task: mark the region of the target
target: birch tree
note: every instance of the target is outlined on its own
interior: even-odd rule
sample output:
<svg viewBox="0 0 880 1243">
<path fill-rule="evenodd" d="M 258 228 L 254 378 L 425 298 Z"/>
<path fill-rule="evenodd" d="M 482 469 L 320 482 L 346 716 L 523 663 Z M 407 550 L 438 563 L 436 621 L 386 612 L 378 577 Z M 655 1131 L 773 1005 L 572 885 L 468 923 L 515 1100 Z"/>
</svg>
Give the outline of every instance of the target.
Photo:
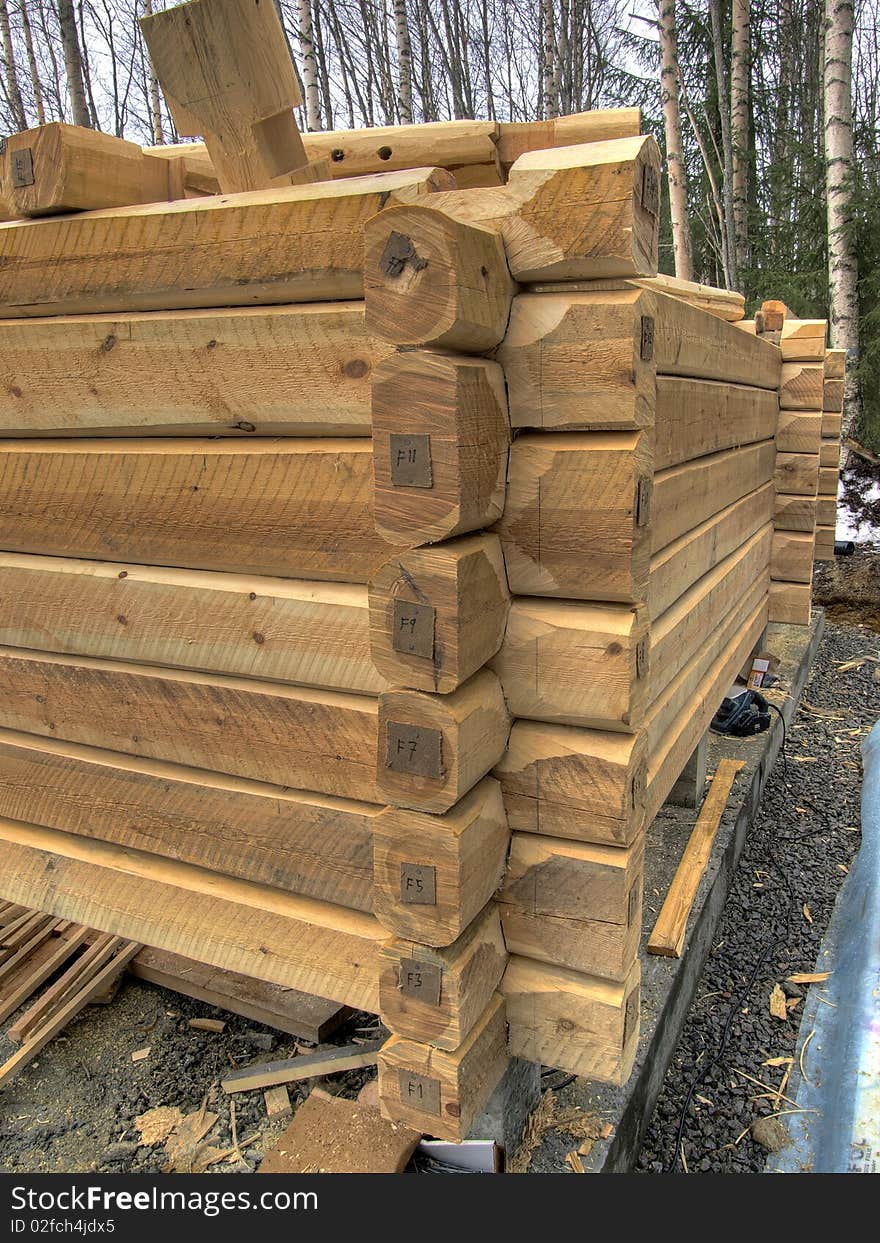
<svg viewBox="0 0 880 1243">
<path fill-rule="evenodd" d="M 858 311 L 858 268 L 852 242 L 850 201 L 853 143 L 852 94 L 853 0 L 826 0 L 825 13 L 824 96 L 825 177 L 827 218 L 830 302 L 830 325 L 832 346 L 846 350 L 849 362 L 841 438 L 844 442 L 854 426 L 857 413 L 857 397 L 853 376 L 859 350 Z"/>
<path fill-rule="evenodd" d="M 304 101 L 306 122 L 306 127 L 310 132 L 322 129 L 319 101 L 317 59 L 313 28 L 311 0 L 297 0 L 298 34 L 302 64 L 302 75 L 305 97 Z"/>
<path fill-rule="evenodd" d="M 31 22 L 29 17 L 27 0 L 20 0 L 19 10 L 20 14 L 28 64 L 31 87 L 37 124 L 42 125 L 46 123 L 46 116 L 43 99 L 43 90 L 35 52 Z"/>
<path fill-rule="evenodd" d="M 398 110 L 400 123 L 413 123 L 413 78 L 412 55 L 406 0 L 394 0 L 395 29 L 398 58 Z"/>
<path fill-rule="evenodd" d="M 750 0 L 732 0 L 731 73 L 731 105 L 733 204 L 736 261 L 740 276 L 749 263 L 748 215 L 750 77 Z"/>
<path fill-rule="evenodd" d="M 675 270 L 676 277 L 686 280 L 693 280 L 693 268 L 691 238 L 688 218 L 687 179 L 683 153 L 680 107 L 675 0 L 658 0 L 658 24 L 661 70 L 660 80 L 666 151 L 667 173 Z"/>
<path fill-rule="evenodd" d="M 0 0 L 0 36 L 2 40 L 4 67 L 4 83 L 8 101 L 17 130 L 24 130 L 27 126 L 24 104 L 19 82 L 8 7 L 5 0 Z"/>
<path fill-rule="evenodd" d="M 733 172 L 733 151 L 730 115 L 727 104 L 728 97 L 727 66 L 725 52 L 721 0 L 709 0 L 713 56 L 718 100 L 722 150 L 722 167 L 723 171 L 722 190 L 723 215 L 722 226 L 722 247 L 724 258 L 726 286 L 731 289 L 739 289 L 739 282 L 736 259 L 736 242 L 734 225 Z"/>
<path fill-rule="evenodd" d="M 82 55 L 73 0 L 57 0 L 57 11 L 64 57 L 68 95 L 75 125 L 92 129 L 92 121 L 86 101 Z"/>
</svg>

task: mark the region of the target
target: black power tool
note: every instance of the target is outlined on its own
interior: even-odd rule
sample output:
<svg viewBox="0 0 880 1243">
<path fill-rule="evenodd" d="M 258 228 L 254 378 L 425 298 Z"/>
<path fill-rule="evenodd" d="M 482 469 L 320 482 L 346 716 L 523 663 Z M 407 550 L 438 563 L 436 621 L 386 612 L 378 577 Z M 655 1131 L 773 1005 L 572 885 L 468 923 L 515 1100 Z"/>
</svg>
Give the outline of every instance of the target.
<svg viewBox="0 0 880 1243">
<path fill-rule="evenodd" d="M 745 690 L 734 698 L 725 697 L 710 726 L 713 732 L 730 736 L 741 737 L 756 735 L 768 729 L 770 724 L 770 706 L 765 698 L 755 690 Z"/>
</svg>

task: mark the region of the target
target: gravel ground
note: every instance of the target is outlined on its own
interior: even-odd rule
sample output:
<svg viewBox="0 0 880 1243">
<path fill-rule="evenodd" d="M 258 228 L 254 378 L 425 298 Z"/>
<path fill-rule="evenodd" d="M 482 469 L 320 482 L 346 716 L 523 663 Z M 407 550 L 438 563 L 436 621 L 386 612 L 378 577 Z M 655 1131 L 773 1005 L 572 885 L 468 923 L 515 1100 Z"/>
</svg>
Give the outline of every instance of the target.
<svg viewBox="0 0 880 1243">
<path fill-rule="evenodd" d="M 745 844 L 719 930 L 668 1073 L 638 1161 L 641 1172 L 753 1172 L 762 1170 L 767 1154 L 749 1131 L 754 1120 L 772 1114 L 785 1124 L 784 1084 L 790 1065 L 800 1048 L 799 1023 L 804 987 L 786 982 L 789 974 L 812 971 L 838 890 L 859 847 L 861 765 L 859 746 L 880 712 L 880 635 L 867 626 L 829 622 L 800 708 L 791 725 L 785 749 L 767 785 L 759 814 Z M 787 1018 L 772 1017 L 769 997 L 777 984 L 787 996 Z M 876 560 L 850 569 L 876 576 Z M 840 668 L 867 656 L 857 667 Z"/>
</svg>

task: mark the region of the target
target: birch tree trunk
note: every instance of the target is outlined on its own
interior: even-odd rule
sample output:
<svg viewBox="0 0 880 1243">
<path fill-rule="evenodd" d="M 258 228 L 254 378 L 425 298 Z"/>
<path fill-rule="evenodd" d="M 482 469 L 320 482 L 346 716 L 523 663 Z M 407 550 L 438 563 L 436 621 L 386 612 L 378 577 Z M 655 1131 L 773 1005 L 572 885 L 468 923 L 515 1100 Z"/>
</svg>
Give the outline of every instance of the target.
<svg viewBox="0 0 880 1243">
<path fill-rule="evenodd" d="M 84 87 L 83 67 L 73 0 L 57 0 L 59 23 L 61 34 L 67 82 L 68 95 L 75 124 L 87 128 L 92 128 Z"/>
<path fill-rule="evenodd" d="M 19 81 L 10 24 L 8 8 L 5 0 L 0 0 L 0 35 L 2 39 L 4 62 L 4 73 L 8 98 L 16 128 L 21 131 L 27 128 L 27 121 Z"/>
<path fill-rule="evenodd" d="M 316 131 L 322 129 L 319 99 L 317 63 L 312 21 L 312 12 L 310 0 L 297 0 L 298 22 L 298 37 L 302 60 L 302 77 L 305 90 L 305 102 L 306 126 L 309 131 Z"/>
<path fill-rule="evenodd" d="M 46 117 L 43 96 L 42 85 L 40 81 L 38 67 L 35 54 L 31 24 L 27 8 L 27 0 L 20 0 L 20 11 L 27 55 L 32 92 L 38 125 L 46 124 Z"/>
<path fill-rule="evenodd" d="M 733 173 L 733 210 L 736 260 L 740 275 L 750 262 L 750 252 L 748 230 L 749 130 L 750 96 L 750 0 L 732 0 L 731 103 Z"/>
<path fill-rule="evenodd" d="M 148 55 L 145 50 L 145 56 L 148 64 L 149 86 L 149 95 L 153 141 L 155 145 L 163 145 L 165 140 L 162 122 L 161 107 L 161 98 L 158 78 L 155 73 Z M 144 14 L 151 17 L 153 13 L 153 0 L 143 0 Z"/>
<path fill-rule="evenodd" d="M 394 0 L 394 9 L 398 62 L 398 103 L 399 119 L 402 124 L 413 124 L 413 106 L 412 102 L 413 86 L 413 76 L 412 53 L 406 4 L 406 0 Z"/>
<path fill-rule="evenodd" d="M 854 370 L 859 354 L 857 263 L 850 227 L 851 210 L 850 193 L 853 146 L 852 119 L 852 56 L 854 13 L 853 0 L 825 0 L 824 102 L 825 167 L 829 269 L 831 342 L 834 347 L 846 349 L 848 361 L 842 424 L 842 443 L 850 435 L 857 421 L 858 399 Z"/>
<path fill-rule="evenodd" d="M 556 71 L 556 53 L 553 0 L 541 0 L 542 30 L 542 77 L 543 115 L 546 119 L 558 116 L 558 105 Z"/>
<path fill-rule="evenodd" d="M 663 111 L 667 162 L 667 175 L 672 229 L 675 273 L 679 279 L 693 280 L 693 267 L 691 238 L 687 210 L 687 181 L 683 155 L 679 92 L 679 73 L 675 8 L 675 0 L 658 0 L 660 57 L 661 61 L 661 99 Z"/>
<path fill-rule="evenodd" d="M 725 238 L 726 260 L 725 277 L 728 289 L 739 289 L 739 283 L 736 258 L 736 239 L 734 223 L 733 166 L 733 151 L 728 98 L 727 69 L 724 50 L 721 0 L 710 0 L 709 4 L 712 34 L 713 54 L 717 87 L 722 145 L 723 178 L 722 187 L 722 199 L 724 215 L 723 225 Z"/>
</svg>

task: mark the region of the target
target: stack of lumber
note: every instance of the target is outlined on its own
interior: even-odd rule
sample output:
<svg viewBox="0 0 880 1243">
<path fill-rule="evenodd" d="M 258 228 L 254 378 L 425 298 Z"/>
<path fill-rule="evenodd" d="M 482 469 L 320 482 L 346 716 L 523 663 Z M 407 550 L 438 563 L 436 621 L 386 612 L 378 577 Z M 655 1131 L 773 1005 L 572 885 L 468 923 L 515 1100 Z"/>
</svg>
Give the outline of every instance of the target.
<svg viewBox="0 0 880 1243">
<path fill-rule="evenodd" d="M 775 351 L 684 299 L 625 284 L 656 274 L 659 156 L 652 138 L 630 137 L 519 155 L 505 185 L 457 191 L 447 170 L 432 168 L 17 221 L 0 225 L 0 435 L 0 896 L 110 934 L 382 1015 L 394 1033 L 382 1057 L 385 1104 L 437 1136 L 460 1139 L 513 1053 L 615 1081 L 627 1076 L 638 1028 L 637 940 L 643 824 L 658 808 L 763 623 L 777 377 Z"/>
<path fill-rule="evenodd" d="M 629 1076 L 638 1039 L 639 964 L 645 833 L 767 623 L 780 373 L 779 349 L 693 304 L 693 293 L 634 273 L 650 244 L 620 254 L 576 261 L 508 223 L 491 192 L 441 193 L 422 204 L 385 210 L 366 229 L 365 276 L 368 327 L 398 348 L 373 374 L 373 433 L 377 526 L 389 540 L 408 543 L 369 584 L 373 661 L 391 684 L 380 752 L 386 797 L 402 809 L 382 826 L 394 830 L 376 887 L 387 886 L 379 916 L 398 933 L 383 982 L 383 1019 L 397 1034 L 379 1057 L 381 1102 L 388 1116 L 425 1129 L 444 1098 L 451 1050 L 458 1039 L 459 1075 L 484 1074 L 496 1048 L 497 988 L 506 1005 L 510 1053 L 615 1084 Z M 442 722 L 450 703 L 465 697 L 483 704 L 483 725 L 472 737 L 473 782 L 483 774 L 512 717 L 507 750 L 467 798 L 448 810 L 424 794 L 446 784 Z M 466 978 L 479 981 L 466 1025 L 449 1023 Z M 578 225 L 597 238 L 611 233 L 607 206 Z M 507 870 L 496 898 L 485 905 L 502 870 L 506 827 L 511 831 Z M 520 285 L 511 298 L 503 279 L 503 260 Z M 518 167 L 537 171 L 544 159 L 537 154 Z M 499 782 L 507 826 L 495 814 Z M 544 254 L 553 264 L 546 277 L 538 271 Z"/>
<path fill-rule="evenodd" d="M 796 320 L 782 302 L 765 302 L 755 320 L 741 321 L 737 327 L 777 344 L 781 359 L 779 398 L 779 423 L 776 436 L 778 454 L 775 480 L 776 492 L 770 598 L 770 621 L 809 625 L 811 610 L 812 572 L 816 533 L 822 433 L 827 322 L 823 320 Z"/>
<path fill-rule="evenodd" d="M 815 536 L 815 561 L 833 560 L 837 520 L 837 507 L 841 445 L 841 428 L 844 394 L 846 351 L 841 349 L 828 349 L 825 355 L 820 454 L 819 487 Z"/>
</svg>

